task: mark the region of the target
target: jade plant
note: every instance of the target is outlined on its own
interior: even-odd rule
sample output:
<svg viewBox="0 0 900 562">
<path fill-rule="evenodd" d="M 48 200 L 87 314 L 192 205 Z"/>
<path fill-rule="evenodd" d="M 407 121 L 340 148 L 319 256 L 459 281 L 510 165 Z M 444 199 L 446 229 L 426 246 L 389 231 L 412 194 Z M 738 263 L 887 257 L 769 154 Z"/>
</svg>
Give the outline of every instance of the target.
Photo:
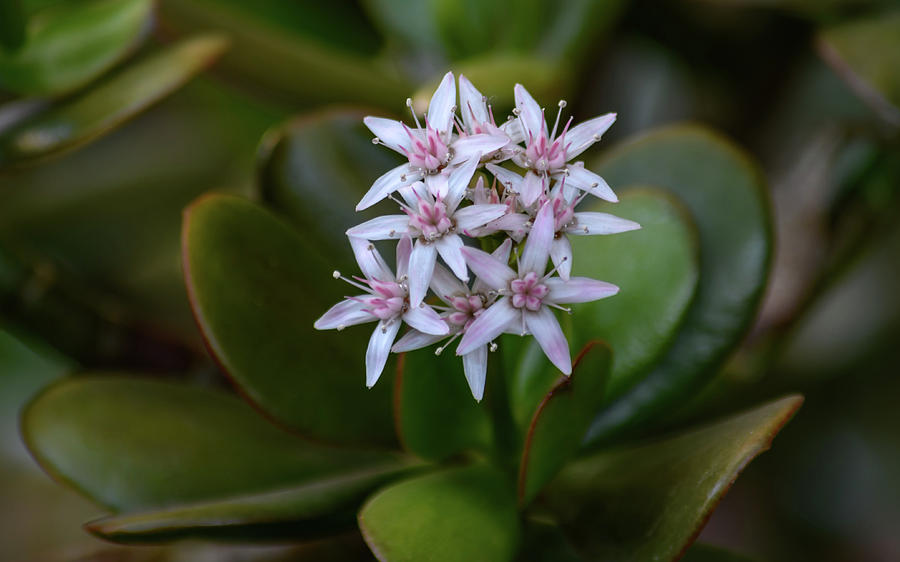
<svg viewBox="0 0 900 562">
<path fill-rule="evenodd" d="M 523 86 L 515 86 L 513 115 L 498 125 L 487 99 L 467 80 L 447 73 L 422 116 L 409 104 L 415 125 L 373 116 L 364 118 L 375 142 L 360 129 L 363 113 L 341 109 L 284 125 L 267 134 L 260 147 L 257 202 L 231 194 L 206 194 L 187 207 L 183 216 L 182 263 L 189 300 L 207 350 L 237 391 L 139 375 L 90 373 L 53 384 L 32 401 L 23 414 L 22 431 L 31 452 L 47 472 L 102 505 L 110 514 L 86 524 L 86 530 L 108 541 L 138 545 L 191 537 L 214 540 L 319 542 L 298 559 L 433 560 L 675 560 L 685 555 L 719 500 L 749 461 L 766 448 L 803 401 L 795 394 L 720 419 L 684 424 L 681 408 L 716 371 L 749 327 L 765 286 L 771 253 L 770 212 L 761 175 L 743 151 L 707 128 L 683 124 L 655 130 L 594 157 L 587 151 L 616 120 L 611 113 L 572 127 L 558 116 L 550 128 L 543 110 Z M 354 293 L 329 309 L 346 291 L 332 276 L 351 283 Z M 372 214 L 399 205 L 402 214 Z M 374 332 L 352 326 L 376 321 Z M 356 264 L 363 277 L 344 276 Z M 317 150 L 342 157 L 316 159 Z M 382 255 L 396 255 L 396 270 Z"/>
</svg>

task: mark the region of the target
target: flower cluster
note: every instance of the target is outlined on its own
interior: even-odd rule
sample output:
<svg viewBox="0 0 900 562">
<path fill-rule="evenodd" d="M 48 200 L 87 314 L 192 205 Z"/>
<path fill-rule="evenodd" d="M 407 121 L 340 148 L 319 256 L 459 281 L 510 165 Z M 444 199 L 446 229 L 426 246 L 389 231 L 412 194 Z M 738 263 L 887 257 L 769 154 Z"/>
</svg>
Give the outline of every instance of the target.
<svg viewBox="0 0 900 562">
<path fill-rule="evenodd" d="M 365 118 L 365 124 L 376 136 L 374 142 L 399 152 L 409 160 L 378 178 L 356 207 L 360 211 L 388 198 L 398 204 L 401 214 L 381 216 L 349 229 L 347 234 L 364 277 L 344 278 L 337 270 L 334 275 L 364 292 L 336 304 L 315 323 L 316 329 L 334 329 L 377 320 L 366 354 L 366 381 L 369 388 L 377 381 L 391 351 L 400 353 L 443 342 L 435 352 L 439 353 L 458 338 L 456 354 L 462 357 L 465 376 L 477 401 L 483 397 L 489 351 L 497 348 L 493 340 L 504 333 L 533 335 L 551 362 L 565 374 L 571 374 L 571 354 L 553 309 L 571 312 L 563 305 L 593 301 L 616 294 L 619 288 L 603 281 L 571 276 L 573 256 L 568 236 L 617 233 L 640 228 L 637 223 L 602 212 L 575 212 L 575 207 L 588 195 L 615 203 L 617 197 L 601 177 L 572 160 L 600 139 L 616 118 L 608 113 L 571 128 L 571 118 L 560 128 L 560 118 L 566 102 L 561 101 L 554 125 L 549 130 L 543 110 L 522 85 L 515 85 L 515 114 L 498 127 L 485 97 L 463 76 L 459 77 L 460 115 L 456 115 L 456 86 L 452 72 L 445 75 L 430 102 L 423 126 L 408 100 L 415 126 L 375 116 Z M 398 240 L 395 276 L 372 242 L 381 240 Z M 411 328 L 399 340 L 395 340 L 403 321 Z M 430 288 L 435 298 L 426 300 Z"/>
</svg>

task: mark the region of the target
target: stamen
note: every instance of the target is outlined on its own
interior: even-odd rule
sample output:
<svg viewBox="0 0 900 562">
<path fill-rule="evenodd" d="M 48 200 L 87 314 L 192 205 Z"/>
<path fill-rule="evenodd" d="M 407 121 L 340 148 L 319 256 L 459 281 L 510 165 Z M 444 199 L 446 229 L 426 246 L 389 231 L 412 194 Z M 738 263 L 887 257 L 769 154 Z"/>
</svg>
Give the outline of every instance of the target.
<svg viewBox="0 0 900 562">
<path fill-rule="evenodd" d="M 554 140 L 556 133 L 561 116 L 562 110 L 566 107 L 567 103 L 565 100 L 559 100 L 558 105 L 559 109 L 556 118 L 552 132 L 549 138 Z"/>
<path fill-rule="evenodd" d="M 556 303 L 544 302 L 543 304 L 546 306 L 560 310 L 565 312 L 569 314 L 572 314 L 572 309 L 567 307 L 564 307 Z"/>
<path fill-rule="evenodd" d="M 542 277 L 542 281 L 548 278 L 552 275 L 568 260 L 568 256 L 564 256 L 560 261 L 560 263 L 552 268 L 552 270 Z"/>
<path fill-rule="evenodd" d="M 494 342 L 490 342 L 489 350 L 490 352 L 494 352 L 497 351 L 498 347 L 498 344 Z"/>
<path fill-rule="evenodd" d="M 413 100 L 407 97 L 406 104 L 412 114 L 413 118 L 418 129 L 422 129 L 422 128 L 415 111 L 413 108 Z"/>
<path fill-rule="evenodd" d="M 374 137 L 371 142 L 375 145 L 383 144 L 380 138 L 376 137 Z"/>
<path fill-rule="evenodd" d="M 355 287 L 360 289 L 366 292 L 371 293 L 371 288 L 368 287 L 356 281 L 349 278 L 345 277 L 336 269 L 331 276 L 336 280 L 340 279 Z"/>
</svg>

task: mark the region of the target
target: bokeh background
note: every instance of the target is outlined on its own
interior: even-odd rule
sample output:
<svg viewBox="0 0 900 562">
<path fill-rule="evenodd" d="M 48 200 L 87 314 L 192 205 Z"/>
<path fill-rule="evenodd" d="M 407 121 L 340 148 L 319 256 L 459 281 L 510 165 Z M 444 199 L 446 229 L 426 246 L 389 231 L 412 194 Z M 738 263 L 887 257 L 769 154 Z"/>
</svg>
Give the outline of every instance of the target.
<svg viewBox="0 0 900 562">
<path fill-rule="evenodd" d="M 0 52 L 0 543 L 0 560 L 213 560 L 290 559 L 291 547 L 184 545 L 173 547 L 126 549 L 105 544 L 81 531 L 81 523 L 98 515 L 98 508 L 46 477 L 29 457 L 18 435 L 18 411 L 41 387 L 74 368 L 135 369 L 214 382 L 221 378 L 202 349 L 186 300 L 179 260 L 181 210 L 206 190 L 229 191 L 265 201 L 279 192 L 261 191 L 257 154 L 271 149 L 266 132 L 291 119 L 308 118 L 337 105 L 369 113 L 401 115 L 408 95 L 420 106 L 446 69 L 464 73 L 490 95 L 499 121 L 506 118 L 514 82 L 523 82 L 544 104 L 563 97 L 576 121 L 613 110 L 619 117 L 599 149 L 661 124 L 695 120 L 720 130 L 756 155 L 771 190 L 777 250 L 767 295 L 750 335 L 716 379 L 673 414 L 682 425 L 795 390 L 806 394 L 806 404 L 768 452 L 750 466 L 709 521 L 701 540 L 742 552 L 759 561 L 900 561 L 900 554 L 900 264 L 900 3 L 889 0 L 581 0 L 502 2 L 467 0 L 392 1 L 84 0 L 1 1 L 0 27 L 26 20 L 24 35 L 6 30 Z M 212 31 L 225 34 L 228 48 L 211 38 L 202 57 L 169 50 L 185 38 Z M 318 155 L 311 144 L 308 159 L 293 163 L 293 173 L 315 174 Z M 161 53 L 170 55 L 161 71 L 150 63 Z"/>
</svg>

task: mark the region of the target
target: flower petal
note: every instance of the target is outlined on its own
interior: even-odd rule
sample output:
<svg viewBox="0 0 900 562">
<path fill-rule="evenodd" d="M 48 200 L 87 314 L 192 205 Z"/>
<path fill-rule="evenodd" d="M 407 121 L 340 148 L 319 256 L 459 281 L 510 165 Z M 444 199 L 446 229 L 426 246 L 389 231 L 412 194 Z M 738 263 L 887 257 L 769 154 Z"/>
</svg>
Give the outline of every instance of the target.
<svg viewBox="0 0 900 562">
<path fill-rule="evenodd" d="M 521 185 L 523 181 L 523 177 L 517 173 L 495 164 L 489 163 L 485 166 L 495 177 L 500 183 L 508 189 L 516 193 L 521 193 Z"/>
<path fill-rule="evenodd" d="M 387 147 L 400 153 L 405 155 L 407 151 L 411 148 L 412 142 L 407 130 L 401 122 L 395 120 L 378 117 L 368 116 L 363 119 L 365 124 L 374 135 Z"/>
<path fill-rule="evenodd" d="M 409 264 L 408 276 L 409 298 L 411 307 L 416 307 L 422 302 L 427 292 L 437 256 L 436 249 L 433 244 L 424 244 L 420 241 L 416 241 L 411 253 Z"/>
<path fill-rule="evenodd" d="M 536 312 L 525 312 L 525 324 L 552 363 L 565 375 L 571 374 L 571 359 L 568 344 L 557 320 L 550 308 L 543 306 Z"/>
<path fill-rule="evenodd" d="M 403 315 L 403 320 L 413 328 L 427 334 L 440 335 L 445 335 L 449 333 L 449 325 L 430 307 L 421 302 L 419 305 L 410 307 Z"/>
<path fill-rule="evenodd" d="M 563 304 L 570 303 L 581 303 L 594 301 L 614 295 L 620 290 L 617 286 L 603 281 L 582 277 L 573 277 L 568 280 L 557 278 L 551 278 L 544 281 L 549 290 L 547 298 L 551 302 Z"/>
<path fill-rule="evenodd" d="M 555 220 L 552 205 L 548 202 L 543 204 L 537 214 L 522 253 L 519 268 L 520 276 L 528 272 L 533 272 L 543 276 L 549 256 L 550 249 L 555 233 Z"/>
<path fill-rule="evenodd" d="M 366 353 L 366 385 L 370 388 L 376 383 L 382 372 L 386 363 L 391 347 L 400 327 L 400 322 L 394 321 L 387 325 L 382 322 L 375 329 L 369 341 Z"/>
<path fill-rule="evenodd" d="M 512 118 L 505 122 L 499 126 L 500 130 L 507 134 L 511 143 L 518 144 L 524 141 L 527 135 L 521 122 L 518 118 Z"/>
<path fill-rule="evenodd" d="M 481 154 L 479 153 L 468 160 L 462 165 L 452 171 L 447 179 L 445 192 L 440 194 L 444 201 L 450 213 L 454 212 L 465 195 L 465 194 L 480 160 Z"/>
<path fill-rule="evenodd" d="M 458 79 L 460 103 L 460 113 L 466 127 L 470 132 L 476 126 L 489 121 L 490 119 L 486 106 L 483 94 L 464 76 L 460 75 Z"/>
<path fill-rule="evenodd" d="M 539 176 L 532 171 L 528 171 L 525 176 L 521 186 L 521 196 L 522 202 L 526 207 L 532 205 L 544 192 L 546 176 Z"/>
<path fill-rule="evenodd" d="M 593 118 L 578 125 L 570 129 L 566 134 L 565 140 L 567 145 L 566 152 L 567 159 L 571 160 L 579 155 L 596 142 L 600 140 L 600 138 L 610 127 L 616 119 L 616 113 L 609 113 L 604 115 Z"/>
<path fill-rule="evenodd" d="M 314 328 L 320 330 L 336 329 L 340 327 L 350 326 L 372 321 L 378 318 L 367 311 L 369 307 L 368 302 L 368 295 L 364 295 L 353 299 L 346 299 L 336 304 L 314 323 Z"/>
<path fill-rule="evenodd" d="M 461 251 L 471 269 L 480 279 L 490 287 L 497 290 L 504 289 L 512 279 L 516 277 L 516 273 L 506 264 L 506 261 L 501 261 L 489 254 L 480 250 L 469 247 L 464 247 Z"/>
<path fill-rule="evenodd" d="M 396 167 L 379 177 L 357 205 L 355 211 L 361 211 L 377 203 L 402 186 L 408 185 L 422 178 L 421 172 L 411 171 L 408 163 L 404 163 Z"/>
<path fill-rule="evenodd" d="M 427 116 L 428 125 L 435 130 L 443 133 L 449 130 L 452 124 L 451 120 L 456 99 L 456 86 L 453 73 L 448 71 L 444 76 L 441 82 L 430 101 Z"/>
<path fill-rule="evenodd" d="M 527 234 L 531 217 L 522 213 L 509 213 L 493 221 L 489 226 L 496 230 L 502 230 L 508 232 L 510 236 L 518 242 Z"/>
<path fill-rule="evenodd" d="M 579 212 L 574 214 L 575 220 L 570 226 L 566 228 L 566 232 L 576 235 L 601 235 L 618 233 L 640 229 L 641 225 L 639 223 L 610 214 L 599 212 Z"/>
<path fill-rule="evenodd" d="M 360 238 L 350 237 L 349 240 L 357 262 L 365 277 L 371 279 L 376 279 L 384 281 L 392 281 L 396 279 L 387 264 L 378 251 L 371 242 Z"/>
<path fill-rule="evenodd" d="M 516 84 L 514 89 L 516 106 L 519 112 L 518 117 L 525 132 L 525 140 L 527 141 L 529 136 L 535 138 L 542 134 L 542 130 L 545 125 L 543 113 L 539 105 L 525 88 L 520 84 Z"/>
<path fill-rule="evenodd" d="M 521 314 L 520 310 L 512 307 L 508 297 L 504 297 L 485 309 L 468 327 L 456 351 L 456 355 L 464 355 L 490 342 L 504 332 L 509 325 L 517 321 Z"/>
<path fill-rule="evenodd" d="M 560 235 L 553 240 L 550 250 L 550 257 L 560 277 L 565 280 L 569 279 L 571 273 L 573 256 L 570 242 L 566 236 Z"/>
<path fill-rule="evenodd" d="M 475 399 L 480 402 L 483 397 L 487 369 L 488 351 L 487 345 L 482 345 L 467 353 L 462 356 L 465 376 Z"/>
<path fill-rule="evenodd" d="M 471 205 L 455 212 L 454 217 L 457 227 L 459 231 L 465 233 L 470 230 L 480 227 L 505 215 L 509 208 L 504 204 L 483 204 L 479 205 Z"/>
<path fill-rule="evenodd" d="M 402 186 L 397 190 L 406 204 L 414 209 L 418 207 L 419 199 L 424 198 L 430 202 L 433 200 L 433 199 L 426 185 L 423 181 L 416 181 L 409 185 Z M 441 176 L 441 174 L 437 174 L 426 178 L 431 179 Z"/>
<path fill-rule="evenodd" d="M 400 278 L 408 274 L 409 264 L 412 248 L 412 242 L 409 235 L 404 235 L 398 244 L 396 250 L 396 265 L 397 277 Z"/>
<path fill-rule="evenodd" d="M 474 135 L 462 136 L 453 141 L 451 148 L 453 151 L 453 157 L 449 163 L 451 165 L 457 165 L 479 154 L 488 154 L 505 146 L 510 141 L 506 135 L 476 134 Z"/>
<path fill-rule="evenodd" d="M 395 343 L 390 350 L 395 353 L 402 353 L 430 346 L 446 338 L 446 335 L 440 335 L 426 334 L 417 330 L 411 329 Z"/>
<path fill-rule="evenodd" d="M 453 234 L 448 234 L 434 241 L 434 245 L 440 255 L 456 276 L 464 282 L 468 281 L 468 271 L 465 259 L 461 252 L 462 248 L 464 247 L 462 239 L 457 235 Z"/>
<path fill-rule="evenodd" d="M 408 233 L 409 216 L 403 215 L 388 215 L 375 218 L 347 230 L 346 234 L 351 237 L 361 238 L 367 240 L 374 240 L 397 239 Z"/>
<path fill-rule="evenodd" d="M 504 264 L 508 263 L 510 253 L 512 245 L 512 240 L 508 237 L 503 243 L 489 255 Z M 472 293 L 487 293 L 490 287 L 477 276 L 472 287 Z"/>
<path fill-rule="evenodd" d="M 468 293 L 468 287 L 464 284 L 452 273 L 445 267 L 439 264 L 436 264 L 433 271 L 430 286 L 436 295 L 445 302 L 449 302 L 450 297 L 458 295 L 463 295 Z"/>
<path fill-rule="evenodd" d="M 604 179 L 598 175 L 584 168 L 583 163 L 579 162 L 568 166 L 567 171 L 566 186 L 575 188 L 589 193 L 599 198 L 612 202 L 617 202 L 618 198 Z"/>
</svg>

